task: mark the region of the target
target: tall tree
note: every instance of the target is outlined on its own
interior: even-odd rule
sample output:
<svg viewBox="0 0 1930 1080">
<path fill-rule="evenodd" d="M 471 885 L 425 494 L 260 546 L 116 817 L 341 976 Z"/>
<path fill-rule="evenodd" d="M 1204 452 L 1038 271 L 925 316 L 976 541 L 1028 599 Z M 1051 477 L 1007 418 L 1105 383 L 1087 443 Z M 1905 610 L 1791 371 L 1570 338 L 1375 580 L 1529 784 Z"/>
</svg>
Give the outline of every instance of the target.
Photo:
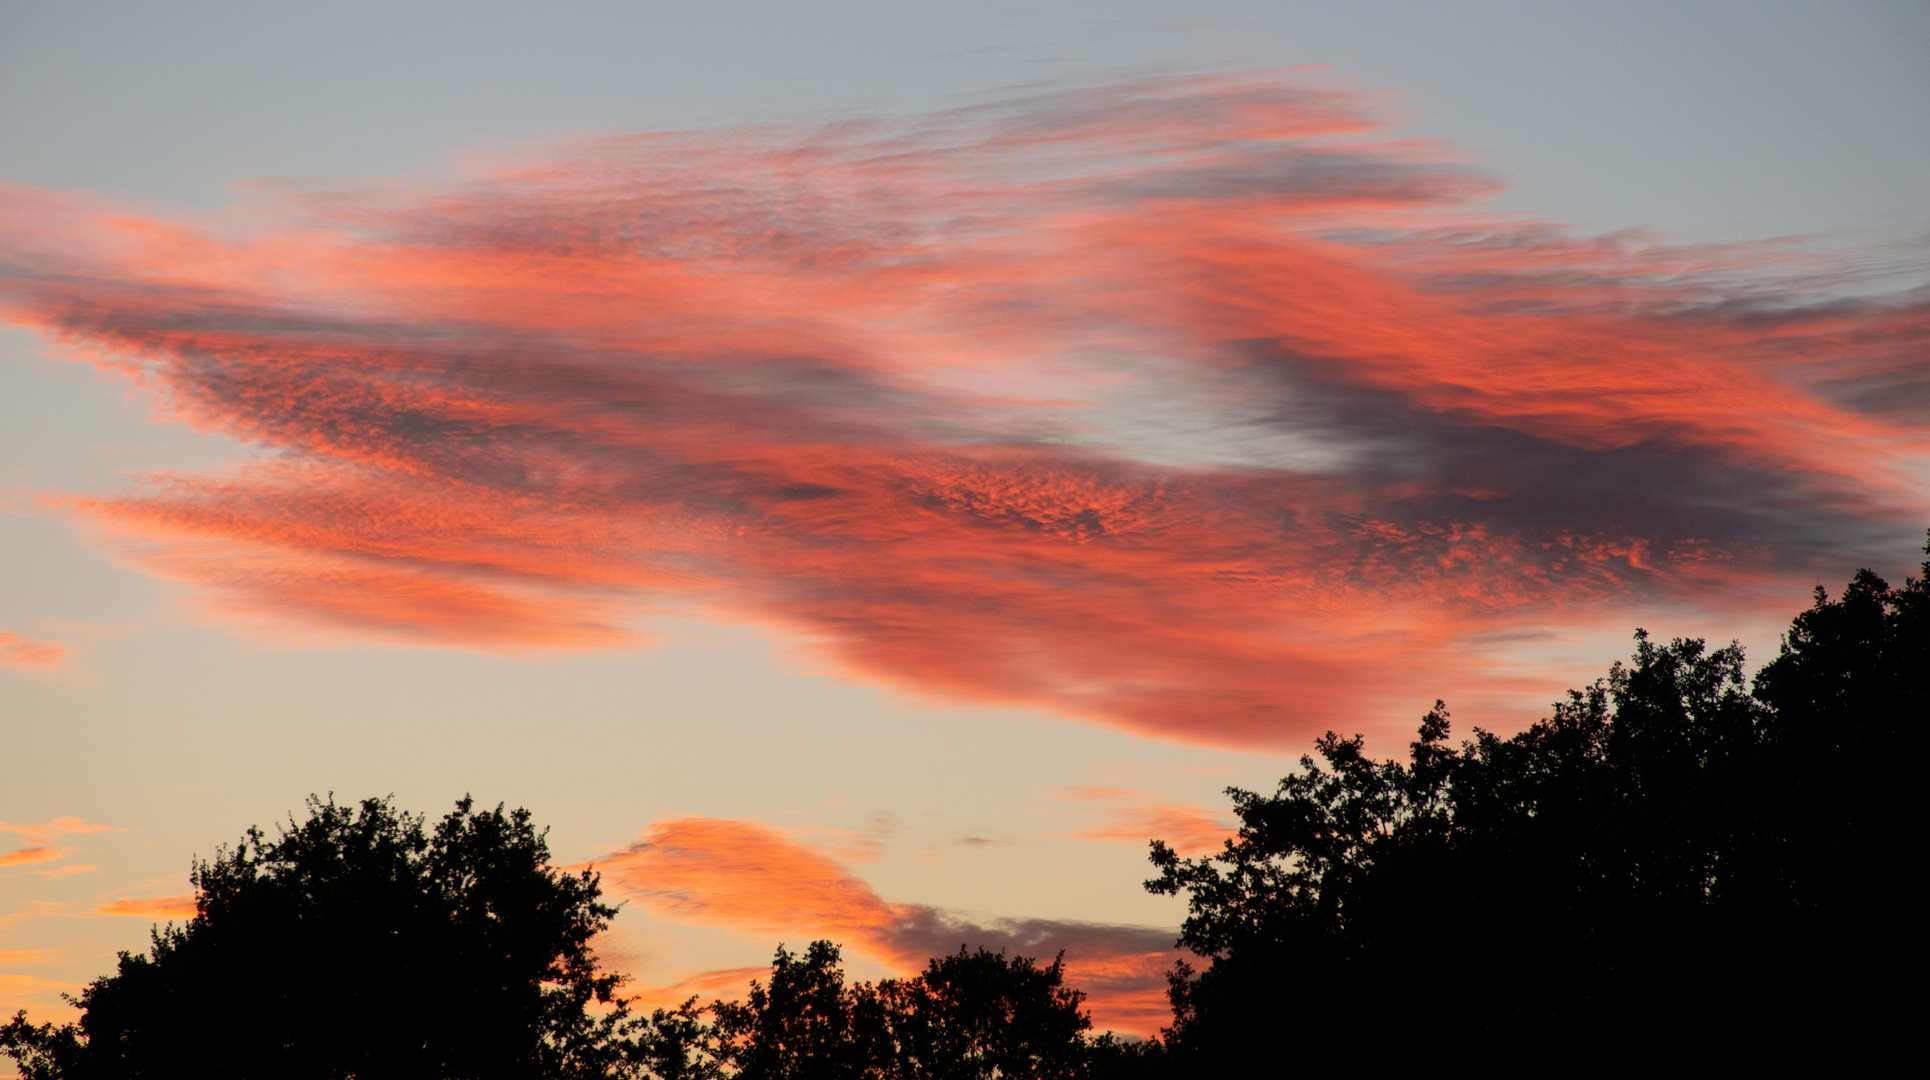
<svg viewBox="0 0 1930 1080">
<path fill-rule="evenodd" d="M 193 868 L 197 913 L 184 924 L 156 928 L 148 955 L 121 953 L 117 973 L 94 981 L 74 1002 L 84 1011 L 78 1024 L 33 1026 L 20 1014 L 0 1032 L 0 1042 L 32 1080 L 83 1080 L 191 1076 L 213 1080 L 600 1077 L 617 1072 L 627 1054 L 624 1010 L 613 998 L 620 977 L 600 972 L 588 944 L 616 912 L 602 903 L 596 875 L 553 871 L 545 839 L 525 811 L 477 811 L 468 797 L 433 827 L 378 798 L 347 807 L 331 799 L 309 801 L 309 819 L 282 827 L 274 839 L 252 828 L 237 847 Z"/>
</svg>

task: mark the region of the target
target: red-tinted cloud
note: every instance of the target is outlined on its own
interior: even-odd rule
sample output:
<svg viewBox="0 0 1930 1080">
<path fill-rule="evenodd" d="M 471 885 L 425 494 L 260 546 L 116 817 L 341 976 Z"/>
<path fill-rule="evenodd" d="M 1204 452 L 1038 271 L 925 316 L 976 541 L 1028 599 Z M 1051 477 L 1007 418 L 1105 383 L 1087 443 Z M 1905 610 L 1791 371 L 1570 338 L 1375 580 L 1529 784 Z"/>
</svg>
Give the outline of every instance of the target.
<svg viewBox="0 0 1930 1080">
<path fill-rule="evenodd" d="M 151 385 L 172 415 L 273 451 L 221 475 L 156 475 L 128 494 L 67 498 L 155 572 L 197 584 L 230 608 L 393 637 L 489 649 L 600 647 L 627 642 L 637 613 L 665 605 L 780 627 L 848 672 L 944 699 L 1040 706 L 1165 737 L 1249 747 L 1299 745 L 1309 731 L 1407 711 L 1506 658 L 1504 642 L 1654 600 L 1723 605 L 1785 582 L 1791 598 L 1847 561 L 1904 554 L 1927 509 L 1918 468 L 1930 444 L 1922 296 L 1868 296 L 1851 268 L 1775 245 L 1682 248 L 1632 234 L 1590 239 L 1481 212 L 1477 199 L 1495 188 L 1442 145 L 1387 136 L 1371 95 L 1263 72 L 1045 94 L 907 120 L 655 135 L 584 143 L 444 189 L 277 197 L 230 226 L 159 222 L 60 193 L 13 188 L 0 203 L 0 303 L 17 319 Z"/>
<path fill-rule="evenodd" d="M 917 973 L 931 957 L 955 952 L 960 946 L 1000 949 L 1037 958 L 1065 953 L 1069 982 L 1087 992 L 1095 1023 L 1101 1028 L 1146 1035 L 1171 1020 L 1164 994 L 1164 973 L 1178 956 L 1172 930 L 1039 920 L 967 921 L 930 906 L 890 903 L 834 861 L 768 827 L 750 822 L 690 817 L 654 824 L 640 841 L 596 865 L 612 893 L 631 898 L 669 919 L 799 942 L 824 937 L 906 974 Z M 738 972 L 710 973 L 697 993 L 723 985 L 742 989 Z"/>
<path fill-rule="evenodd" d="M 29 639 L 10 632 L 0 632 L 0 667 L 26 671 L 47 669 L 65 666 L 70 661 L 71 651 L 59 642 Z"/>
</svg>

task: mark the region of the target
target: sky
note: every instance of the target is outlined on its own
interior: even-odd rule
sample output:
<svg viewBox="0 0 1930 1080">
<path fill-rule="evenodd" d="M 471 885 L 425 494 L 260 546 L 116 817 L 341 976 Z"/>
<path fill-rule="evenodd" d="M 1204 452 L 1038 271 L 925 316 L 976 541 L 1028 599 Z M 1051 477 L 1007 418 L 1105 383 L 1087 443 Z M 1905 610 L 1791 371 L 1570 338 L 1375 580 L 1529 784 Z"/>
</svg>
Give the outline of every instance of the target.
<svg viewBox="0 0 1930 1080">
<path fill-rule="evenodd" d="M 859 977 L 905 974 L 964 943 L 1066 958 L 1102 1029 L 1155 1031 L 1183 900 L 1144 894 L 1148 838 L 1205 853 L 1231 826 L 1223 788 L 1269 789 L 1330 728 L 1394 755 L 1437 697 L 1463 732 L 1518 730 L 1630 649 L 1630 632 L 1742 640 L 1759 663 L 1815 586 L 1914 566 L 1929 517 L 1930 11 L 1915 3 L 473 4 L 0 4 L 0 575 L 0 1011 L 63 1019 L 69 994 L 188 907 L 190 863 L 330 792 L 439 814 L 465 793 L 534 810 L 560 865 L 595 864 L 624 910 L 598 948 L 649 1003 L 737 991 L 781 943 L 839 940 Z"/>
</svg>

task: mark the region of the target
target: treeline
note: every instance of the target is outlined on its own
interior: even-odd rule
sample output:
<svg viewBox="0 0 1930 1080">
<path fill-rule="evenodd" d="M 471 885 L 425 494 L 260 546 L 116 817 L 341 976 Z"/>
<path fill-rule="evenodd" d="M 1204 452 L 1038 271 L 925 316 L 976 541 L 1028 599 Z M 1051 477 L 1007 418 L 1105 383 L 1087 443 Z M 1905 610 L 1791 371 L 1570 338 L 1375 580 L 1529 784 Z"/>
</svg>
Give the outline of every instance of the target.
<svg viewBox="0 0 1930 1080">
<path fill-rule="evenodd" d="M 694 1080 L 728 1076 L 747 1078 L 905 1078 L 1084 1077 L 1100 1058 L 1136 1055 L 1141 1049 L 1106 1035 L 1088 1039 L 1090 1020 L 1080 1007 L 1084 994 L 1064 986 L 1061 961 L 1042 967 L 1030 959 L 977 949 L 931 960 L 924 972 L 913 978 L 846 984 L 835 944 L 818 940 L 800 958 L 779 947 L 768 983 L 753 981 L 747 1001 L 700 1004 L 694 998 L 675 1009 L 659 1009 L 637 1027 L 634 1057 L 645 1075 L 666 1080 Z"/>
<path fill-rule="evenodd" d="M 0 1038 L 29 1080 L 620 1077 L 666 1080 L 1265 1077 L 1328 1069 L 1371 1075 L 1432 1071 L 1549 1075 L 1853 1072 L 1895 1061 L 1913 1040 L 1919 927 L 1914 879 L 1930 696 L 1930 583 L 1913 577 L 1896 589 L 1865 570 L 1833 601 L 1823 592 L 1791 625 L 1777 658 L 1747 679 L 1740 648 L 1638 637 L 1635 655 L 1523 733 L 1451 742 L 1448 711 L 1437 702 L 1402 761 L 1370 761 L 1359 739 L 1327 734 L 1272 795 L 1229 789 L 1242 828 L 1218 855 L 1185 860 L 1155 841 L 1151 890 L 1188 898 L 1180 942 L 1199 958 L 1171 973 L 1172 1024 L 1151 1041 L 1096 1035 L 1060 964 L 963 948 L 912 978 L 848 983 L 832 942 L 785 952 L 745 999 L 634 1013 L 588 947 L 612 916 L 593 873 L 558 874 L 526 811 L 477 811 L 467 799 L 433 827 L 376 799 L 351 808 L 320 800 L 272 839 L 258 830 L 193 871 L 199 913 L 82 991 L 78 1024 L 36 1026 L 17 1015 Z"/>
</svg>

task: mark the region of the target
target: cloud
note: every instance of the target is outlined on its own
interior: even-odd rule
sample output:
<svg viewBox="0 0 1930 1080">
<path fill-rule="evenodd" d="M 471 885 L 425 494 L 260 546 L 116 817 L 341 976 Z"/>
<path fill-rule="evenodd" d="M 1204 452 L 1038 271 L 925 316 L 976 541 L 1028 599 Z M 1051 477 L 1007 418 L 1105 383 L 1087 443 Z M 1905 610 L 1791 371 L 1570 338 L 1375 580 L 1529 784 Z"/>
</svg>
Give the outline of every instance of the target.
<svg viewBox="0 0 1930 1080">
<path fill-rule="evenodd" d="M 630 999 L 646 1009 L 676 1006 L 692 998 L 716 1000 L 739 1000 L 745 995 L 752 980 L 768 981 L 771 969 L 767 966 L 723 969 L 701 972 L 664 985 L 626 986 L 625 993 L 630 995 Z"/>
<path fill-rule="evenodd" d="M 70 848 L 55 849 L 43 847 L 28 847 L 5 853 L 0 853 L 0 867 L 26 865 L 57 860 L 71 854 L 74 849 Z"/>
<path fill-rule="evenodd" d="M 86 823 L 83 819 L 70 816 L 59 816 L 38 825 L 0 821 L 0 833 L 11 833 L 25 837 L 36 843 L 45 843 L 54 836 L 70 834 L 86 834 L 125 830 L 110 826 Z"/>
<path fill-rule="evenodd" d="M 72 994 L 82 989 L 79 984 L 42 978 L 30 975 L 0 974 L 0 1010 L 10 1017 L 17 1012 L 26 1011 L 31 1021 L 69 1022 L 72 1018 L 72 1011 L 62 1000 L 63 995 Z"/>
<path fill-rule="evenodd" d="M 122 898 L 92 909 L 92 913 L 97 915 L 126 916 L 160 920 L 191 919 L 197 912 L 194 895 L 188 894 L 178 896 L 139 898 Z"/>
<path fill-rule="evenodd" d="M 1058 789 L 1057 795 L 1069 801 L 1106 804 L 1104 822 L 1075 832 L 1075 838 L 1107 842 L 1124 842 L 1143 846 L 1155 839 L 1162 840 L 1181 854 L 1195 856 L 1218 850 L 1223 842 L 1234 837 L 1236 831 L 1214 811 L 1191 804 L 1146 804 L 1145 793 L 1134 789 L 1093 786 L 1077 786 Z"/>
<path fill-rule="evenodd" d="M 955 952 L 960 946 L 991 948 L 1042 959 L 1065 952 L 1069 983 L 1086 991 L 1098 1027 L 1149 1035 L 1171 1019 L 1164 996 L 1164 973 L 1178 957 L 1172 930 L 1034 919 L 1003 919 L 975 922 L 934 907 L 889 902 L 835 861 L 769 827 L 746 821 L 688 817 L 653 824 L 638 842 L 595 865 L 609 888 L 668 919 L 782 939 L 827 938 L 908 975 L 921 970 L 930 958 Z M 728 972 L 704 984 L 742 986 L 739 972 Z M 681 997 L 663 990 L 663 1001 Z"/>
<path fill-rule="evenodd" d="M 59 878 L 97 870 L 97 866 L 93 864 L 74 864 L 49 870 L 34 871 L 38 877 Z"/>
<path fill-rule="evenodd" d="M 29 639 L 10 632 L 0 632 L 0 667 L 23 671 L 43 670 L 67 666 L 71 658 L 71 650 L 59 642 Z"/>
<path fill-rule="evenodd" d="M 9 852 L 0 852 L 0 867 L 27 865 L 55 861 L 73 854 L 76 848 L 51 846 L 52 839 L 61 835 L 84 834 L 122 830 L 107 826 L 90 824 L 79 818 L 62 815 L 39 825 L 0 822 L 0 833 L 10 833 L 21 836 L 28 841 L 29 846 Z M 62 877 L 94 869 L 92 865 L 73 865 L 49 870 L 35 871 L 38 875 L 46 877 Z"/>
<path fill-rule="evenodd" d="M 940 699 L 1046 708 L 1164 738 L 1249 748 L 1300 746 L 1309 733 L 1431 701 L 1449 681 L 1507 682 L 1509 640 L 1553 626 L 1593 626 L 1656 600 L 1717 609 L 1803 594 L 1816 575 L 1906 551 L 1929 510 L 1921 478 L 1930 422 L 1916 400 L 1930 304 L 1844 263 L 1778 244 L 1679 247 L 1637 232 L 1590 238 L 1483 210 L 1496 186 L 1447 145 L 1391 134 L 1377 95 L 1291 73 L 1256 72 L 1025 94 L 928 116 L 647 135 L 559 145 L 441 188 L 266 194 L 228 219 L 191 224 L 147 218 L 76 194 L 14 187 L 0 203 L 0 308 L 94 364 L 141 381 L 168 417 L 254 443 L 266 452 L 223 472 L 154 474 L 123 493 L 54 495 L 152 573 L 191 583 L 223 611 L 398 640 L 501 651 L 624 647 L 639 617 L 668 608 L 775 627 L 842 673 Z"/>
</svg>

